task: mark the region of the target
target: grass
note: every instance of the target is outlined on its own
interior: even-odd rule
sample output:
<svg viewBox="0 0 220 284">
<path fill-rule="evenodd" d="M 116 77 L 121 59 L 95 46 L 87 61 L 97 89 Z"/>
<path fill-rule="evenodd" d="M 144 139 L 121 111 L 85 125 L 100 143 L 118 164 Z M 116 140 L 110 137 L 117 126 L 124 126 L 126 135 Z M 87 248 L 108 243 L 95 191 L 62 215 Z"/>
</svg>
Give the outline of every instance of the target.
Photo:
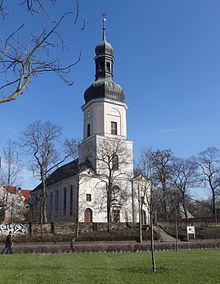
<svg viewBox="0 0 220 284">
<path fill-rule="evenodd" d="M 149 283 L 153 284 L 162 283 L 176 283 L 185 283 L 189 284 L 193 283 L 197 284 L 202 283 L 220 283 L 220 250 L 187 250 L 183 251 L 166 251 L 156 252 L 158 272 L 154 273 L 150 270 L 151 267 L 150 252 L 130 253 L 86 253 L 64 254 L 26 254 L 0 255 L 0 263 L 1 267 L 0 274 L 0 282 L 5 284 L 10 283 L 23 284 L 30 283 L 60 283 L 90 283 L 120 283 Z"/>
</svg>

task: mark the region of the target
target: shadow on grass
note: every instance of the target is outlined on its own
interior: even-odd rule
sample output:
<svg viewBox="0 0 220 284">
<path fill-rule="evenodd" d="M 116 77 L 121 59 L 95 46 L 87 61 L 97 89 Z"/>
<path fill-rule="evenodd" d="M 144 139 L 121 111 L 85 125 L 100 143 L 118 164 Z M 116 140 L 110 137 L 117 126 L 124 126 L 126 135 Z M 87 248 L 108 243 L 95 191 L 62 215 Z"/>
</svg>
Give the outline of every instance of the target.
<svg viewBox="0 0 220 284">
<path fill-rule="evenodd" d="M 128 267 L 130 268 L 126 268 L 114 269 L 121 272 L 135 273 L 138 274 L 155 273 L 167 273 L 171 272 L 171 270 L 163 267 L 158 267 L 156 271 L 153 271 L 152 268 L 140 267 Z"/>
</svg>

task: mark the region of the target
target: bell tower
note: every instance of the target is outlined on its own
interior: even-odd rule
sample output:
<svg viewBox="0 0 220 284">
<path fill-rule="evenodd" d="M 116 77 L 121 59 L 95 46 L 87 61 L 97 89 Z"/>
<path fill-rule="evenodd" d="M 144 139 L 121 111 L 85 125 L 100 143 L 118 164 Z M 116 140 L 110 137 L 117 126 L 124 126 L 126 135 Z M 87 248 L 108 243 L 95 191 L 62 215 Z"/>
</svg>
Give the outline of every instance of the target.
<svg viewBox="0 0 220 284">
<path fill-rule="evenodd" d="M 90 159 L 91 153 L 95 156 L 99 148 L 100 141 L 123 141 L 123 143 L 128 149 L 128 153 L 131 157 L 130 171 L 133 173 L 133 152 L 132 148 L 133 142 L 127 139 L 126 119 L 127 105 L 125 102 L 125 96 L 122 87 L 114 81 L 113 67 L 114 65 L 114 52 L 112 46 L 106 39 L 106 20 L 103 16 L 102 27 L 102 38 L 100 43 L 95 47 L 95 80 L 84 93 L 85 104 L 81 107 L 84 115 L 83 126 L 83 141 L 79 148 L 79 163 L 83 164 L 88 158 L 95 169 L 97 169 L 97 165 L 96 161 Z"/>
</svg>

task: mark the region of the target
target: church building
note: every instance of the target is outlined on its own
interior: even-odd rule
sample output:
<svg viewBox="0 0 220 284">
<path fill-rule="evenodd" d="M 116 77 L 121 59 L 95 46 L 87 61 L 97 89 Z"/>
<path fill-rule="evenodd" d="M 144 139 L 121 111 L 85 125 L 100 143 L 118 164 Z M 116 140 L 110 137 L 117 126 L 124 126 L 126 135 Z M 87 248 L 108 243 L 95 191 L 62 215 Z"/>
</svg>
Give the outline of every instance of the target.
<svg viewBox="0 0 220 284">
<path fill-rule="evenodd" d="M 127 106 L 124 92 L 121 86 L 114 81 L 114 54 L 112 46 L 106 39 L 106 35 L 105 18 L 103 20 L 102 39 L 95 49 L 95 80 L 84 93 L 84 98 L 85 102 L 82 107 L 83 115 L 83 138 L 82 142 L 79 146 L 79 158 L 56 169 L 47 179 L 47 209 L 48 221 L 67 221 L 85 223 L 102 223 L 111 222 L 115 223 L 130 222 L 139 222 L 140 208 L 143 216 L 144 223 L 148 223 L 147 204 L 142 197 L 140 206 L 140 192 L 138 192 L 137 179 L 134 179 L 133 158 L 133 142 L 127 138 L 126 118 Z M 31 196 L 36 200 L 40 200 L 41 190 L 41 184 L 33 190 Z M 39 215 L 39 205 L 33 207 L 33 216 Z"/>
</svg>

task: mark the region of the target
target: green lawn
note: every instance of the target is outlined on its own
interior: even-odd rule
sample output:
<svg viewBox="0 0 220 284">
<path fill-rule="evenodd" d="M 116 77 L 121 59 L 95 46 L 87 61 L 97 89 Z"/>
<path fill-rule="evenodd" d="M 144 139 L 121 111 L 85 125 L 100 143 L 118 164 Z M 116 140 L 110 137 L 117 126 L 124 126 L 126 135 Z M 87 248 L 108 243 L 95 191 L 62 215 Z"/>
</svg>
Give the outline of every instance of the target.
<svg viewBox="0 0 220 284">
<path fill-rule="evenodd" d="M 188 284 L 209 283 L 220 283 L 220 250 L 187 250 L 183 251 L 166 251 L 156 252 L 157 264 L 159 271 L 155 273 L 151 272 L 150 252 L 132 253 L 86 253 L 64 254 L 28 254 L 0 255 L 0 262 L 1 266 L 0 275 L 0 282 L 5 284 L 10 283 L 22 284 L 29 283 L 95 283 L 149 283 L 153 284 L 160 283 L 184 283 Z"/>
</svg>

